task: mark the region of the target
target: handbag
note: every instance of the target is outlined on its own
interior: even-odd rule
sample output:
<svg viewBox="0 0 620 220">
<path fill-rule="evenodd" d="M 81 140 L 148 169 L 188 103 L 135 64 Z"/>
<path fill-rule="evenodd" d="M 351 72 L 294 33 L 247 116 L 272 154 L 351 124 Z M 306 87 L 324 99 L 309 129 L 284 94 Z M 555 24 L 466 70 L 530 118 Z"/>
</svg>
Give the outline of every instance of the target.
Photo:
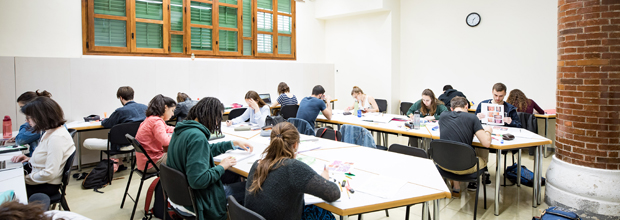
<svg viewBox="0 0 620 220">
<path fill-rule="evenodd" d="M 265 127 L 270 126 L 274 126 L 279 123 L 283 122 L 286 120 L 281 116 L 267 116 L 265 120 Z"/>
</svg>

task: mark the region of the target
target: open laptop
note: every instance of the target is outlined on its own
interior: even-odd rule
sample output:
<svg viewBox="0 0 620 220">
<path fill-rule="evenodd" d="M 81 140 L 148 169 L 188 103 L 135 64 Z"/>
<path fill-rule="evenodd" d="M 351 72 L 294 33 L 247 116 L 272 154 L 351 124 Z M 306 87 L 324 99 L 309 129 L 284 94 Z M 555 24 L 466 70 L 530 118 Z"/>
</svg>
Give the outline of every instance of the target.
<svg viewBox="0 0 620 220">
<path fill-rule="evenodd" d="M 270 105 L 271 103 L 271 101 L 270 94 L 259 94 L 259 96 L 266 104 Z"/>
</svg>

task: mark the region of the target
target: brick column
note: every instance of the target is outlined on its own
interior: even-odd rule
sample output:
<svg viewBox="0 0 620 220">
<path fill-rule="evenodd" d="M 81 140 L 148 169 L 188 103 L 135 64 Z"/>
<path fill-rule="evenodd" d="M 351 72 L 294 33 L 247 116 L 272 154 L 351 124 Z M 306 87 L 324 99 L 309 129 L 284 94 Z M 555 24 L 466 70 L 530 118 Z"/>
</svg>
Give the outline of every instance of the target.
<svg viewBox="0 0 620 220">
<path fill-rule="evenodd" d="M 620 205 L 620 193 L 599 188 L 606 187 L 605 182 L 613 182 L 614 178 L 608 178 L 607 175 L 620 175 L 620 112 L 620 0 L 559 0 L 558 9 L 558 53 L 557 86 L 556 154 L 547 174 L 551 187 L 547 187 L 547 203 L 572 203 L 565 205 L 590 214 L 599 215 L 603 220 L 607 216 L 620 216 L 620 211 L 610 211 L 592 207 L 592 201 L 596 202 L 596 196 L 601 200 L 614 201 L 610 205 Z M 562 193 L 595 198 L 587 205 L 570 202 L 563 199 L 580 199 L 563 197 Z M 564 169 L 569 170 L 554 176 L 556 169 Z M 594 169 L 575 168 L 573 165 L 581 166 Z M 595 183 L 595 179 L 603 181 L 603 185 Z M 554 160 L 560 160 L 567 163 L 560 163 Z M 568 184 L 561 182 L 571 180 Z M 567 179 L 559 175 L 566 175 Z"/>
</svg>

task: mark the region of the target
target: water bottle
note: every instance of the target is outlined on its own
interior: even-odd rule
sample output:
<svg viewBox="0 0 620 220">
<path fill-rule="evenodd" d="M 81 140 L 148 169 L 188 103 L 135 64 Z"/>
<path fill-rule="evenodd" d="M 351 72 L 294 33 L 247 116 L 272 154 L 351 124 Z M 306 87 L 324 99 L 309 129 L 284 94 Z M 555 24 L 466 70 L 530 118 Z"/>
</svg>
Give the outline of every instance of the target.
<svg viewBox="0 0 620 220">
<path fill-rule="evenodd" d="M 357 113 L 359 109 L 359 106 L 358 101 L 355 101 L 354 105 L 354 109 L 353 109 L 355 113 Z"/>
<path fill-rule="evenodd" d="M 414 115 L 413 121 L 414 127 L 415 130 L 419 130 L 420 128 L 420 112 L 415 110 Z"/>
<path fill-rule="evenodd" d="M 12 124 L 10 116 L 6 115 L 3 120 L 3 138 L 7 139 L 12 137 Z"/>
</svg>

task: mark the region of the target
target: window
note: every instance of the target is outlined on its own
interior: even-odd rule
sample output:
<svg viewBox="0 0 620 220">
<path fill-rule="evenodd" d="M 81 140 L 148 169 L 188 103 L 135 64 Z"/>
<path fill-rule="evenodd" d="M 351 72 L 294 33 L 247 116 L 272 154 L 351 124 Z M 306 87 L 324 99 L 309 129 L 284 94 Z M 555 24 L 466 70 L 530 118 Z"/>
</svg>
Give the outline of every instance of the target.
<svg viewBox="0 0 620 220">
<path fill-rule="evenodd" d="M 84 55 L 123 55 L 189 57 L 193 54 L 197 57 L 217 57 L 273 59 L 295 59 L 295 1 L 291 0 L 82 0 L 83 48 Z"/>
</svg>

